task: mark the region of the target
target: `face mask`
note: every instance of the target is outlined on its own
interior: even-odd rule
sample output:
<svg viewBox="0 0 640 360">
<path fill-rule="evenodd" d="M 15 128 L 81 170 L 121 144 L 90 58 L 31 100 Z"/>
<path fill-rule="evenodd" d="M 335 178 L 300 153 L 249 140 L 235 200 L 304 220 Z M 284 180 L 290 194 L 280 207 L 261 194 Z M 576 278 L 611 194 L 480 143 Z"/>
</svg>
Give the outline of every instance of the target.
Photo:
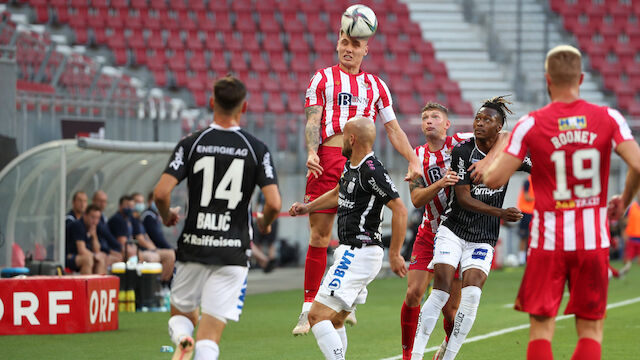
<svg viewBox="0 0 640 360">
<path fill-rule="evenodd" d="M 134 211 L 140 214 L 145 210 L 145 206 L 144 203 L 136 203 L 134 207 Z"/>
<path fill-rule="evenodd" d="M 129 208 L 124 208 L 123 210 L 123 214 L 127 217 L 131 217 L 133 213 L 133 209 Z"/>
</svg>

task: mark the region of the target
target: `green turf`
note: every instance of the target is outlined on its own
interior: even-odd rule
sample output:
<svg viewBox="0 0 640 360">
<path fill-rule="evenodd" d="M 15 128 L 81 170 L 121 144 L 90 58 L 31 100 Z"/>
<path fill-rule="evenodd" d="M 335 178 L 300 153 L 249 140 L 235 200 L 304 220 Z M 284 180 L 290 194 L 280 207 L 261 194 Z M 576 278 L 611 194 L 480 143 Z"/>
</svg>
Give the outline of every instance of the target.
<svg viewBox="0 0 640 360">
<path fill-rule="evenodd" d="M 0 336 L 0 359 L 170 359 L 171 355 L 160 353 L 161 346 L 170 344 L 166 329 L 167 313 L 121 313 L 119 331 L 86 334 L 68 335 Z M 223 336 L 221 347 L 221 359 L 323 359 L 312 335 L 295 338 L 289 334 L 300 311 L 301 290 L 248 296 L 240 323 L 230 323 Z M 400 354 L 400 338 L 399 313 L 406 288 L 406 280 L 391 278 L 374 281 L 370 288 L 368 302 L 357 310 L 358 326 L 347 329 L 349 340 L 347 359 L 360 359 L 375 360 Z M 485 286 L 476 321 L 469 337 L 527 323 L 527 316 L 504 306 L 513 302 L 522 274 L 522 268 L 492 272 Z M 640 347 L 636 338 L 640 332 L 640 302 L 610 310 L 605 325 L 605 336 L 603 348 L 603 359 L 640 359 Z M 527 329 L 463 345 L 458 359 L 524 359 L 528 335 Z M 640 296 L 640 268 L 636 267 L 623 279 L 610 281 L 609 304 Z M 570 359 L 576 340 L 573 318 L 558 321 L 553 347 L 555 359 Z M 438 345 L 444 335 L 439 323 L 428 346 Z M 431 354 L 424 357 L 431 359 Z"/>
</svg>

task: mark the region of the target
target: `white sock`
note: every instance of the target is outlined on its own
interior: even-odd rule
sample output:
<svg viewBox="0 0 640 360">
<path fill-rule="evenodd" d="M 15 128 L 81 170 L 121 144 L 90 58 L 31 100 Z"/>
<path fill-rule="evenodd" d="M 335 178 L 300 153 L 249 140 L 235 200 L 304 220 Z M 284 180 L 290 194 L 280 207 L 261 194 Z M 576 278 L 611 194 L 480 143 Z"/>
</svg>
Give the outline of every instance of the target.
<svg viewBox="0 0 640 360">
<path fill-rule="evenodd" d="M 317 341 L 318 345 L 326 360 L 345 360 L 344 351 L 341 339 L 338 333 L 330 320 L 323 320 L 314 325 L 311 329 Z"/>
<path fill-rule="evenodd" d="M 219 350 L 218 344 L 211 340 L 206 339 L 204 340 L 200 340 L 196 341 L 195 346 L 195 355 L 194 360 L 218 360 Z"/>
<path fill-rule="evenodd" d="M 336 330 L 337 332 L 340 337 L 343 347 L 343 354 L 346 356 L 347 347 L 348 343 L 346 329 L 346 327 L 344 326 Z"/>
<path fill-rule="evenodd" d="M 526 263 L 526 252 L 524 251 L 520 251 L 519 254 L 519 264 L 522 265 Z"/>
<path fill-rule="evenodd" d="M 302 309 L 301 313 L 302 312 L 309 312 L 311 308 L 312 304 L 312 302 L 303 302 Z"/>
<path fill-rule="evenodd" d="M 462 288 L 460 306 L 455 316 L 454 327 L 448 343 L 445 355 L 444 360 L 453 360 L 457 354 L 471 329 L 475 320 L 478 307 L 482 291 L 479 287 L 473 286 L 469 286 Z"/>
<path fill-rule="evenodd" d="M 192 336 L 193 331 L 194 327 L 193 323 L 186 316 L 180 315 L 175 315 L 170 318 L 168 322 L 168 326 L 169 334 L 174 344 L 178 345 L 182 337 L 187 336 Z"/>
<path fill-rule="evenodd" d="M 431 333 L 433 330 L 443 308 L 449 298 L 449 294 L 441 290 L 433 289 L 431 293 L 421 309 L 412 352 L 412 359 L 422 360 L 423 355 Z"/>
</svg>

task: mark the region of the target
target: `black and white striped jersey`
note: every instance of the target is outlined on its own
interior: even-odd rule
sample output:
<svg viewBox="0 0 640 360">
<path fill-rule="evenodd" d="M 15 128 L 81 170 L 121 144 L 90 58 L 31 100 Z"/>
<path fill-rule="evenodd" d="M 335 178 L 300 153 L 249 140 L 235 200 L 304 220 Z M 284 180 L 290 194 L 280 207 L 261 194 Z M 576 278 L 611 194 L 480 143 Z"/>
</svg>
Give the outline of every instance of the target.
<svg viewBox="0 0 640 360">
<path fill-rule="evenodd" d="M 249 249 L 253 233 L 250 200 L 256 185 L 260 187 L 277 183 L 277 178 L 269 150 L 264 143 L 239 127 L 223 128 L 214 123 L 209 127 L 194 133 L 182 139 L 177 145 L 164 173 L 174 176 L 179 181 L 187 178 L 188 192 L 188 208 L 183 231 L 178 241 L 177 260 L 224 265 L 247 265 L 246 249 Z"/>
<path fill-rule="evenodd" d="M 442 224 L 448 228 L 462 239 L 470 242 L 487 243 L 494 247 L 499 236 L 500 218 L 467 210 L 461 207 L 456 198 L 455 191 L 452 191 L 448 207 L 444 215 L 445 219 Z M 507 184 L 498 189 L 491 189 L 482 184 L 473 184 L 470 174 L 467 170 L 472 164 L 482 159 L 486 156 L 476 145 L 474 136 L 466 141 L 456 146 L 452 151 L 451 170 L 457 173 L 460 179 L 456 185 L 469 185 L 472 197 L 493 207 L 502 208 L 507 189 Z M 519 170 L 529 172 L 531 168 L 530 158 L 526 158 Z"/>
<path fill-rule="evenodd" d="M 377 245 L 382 246 L 380 227 L 383 215 L 382 210 L 383 206 L 391 200 L 399 197 L 397 190 L 389 175 L 379 160 L 371 152 L 363 158 L 361 162 L 354 166 L 347 160 L 342 176 L 339 181 L 338 218 L 338 235 L 340 244 L 356 246 L 369 245 Z"/>
</svg>

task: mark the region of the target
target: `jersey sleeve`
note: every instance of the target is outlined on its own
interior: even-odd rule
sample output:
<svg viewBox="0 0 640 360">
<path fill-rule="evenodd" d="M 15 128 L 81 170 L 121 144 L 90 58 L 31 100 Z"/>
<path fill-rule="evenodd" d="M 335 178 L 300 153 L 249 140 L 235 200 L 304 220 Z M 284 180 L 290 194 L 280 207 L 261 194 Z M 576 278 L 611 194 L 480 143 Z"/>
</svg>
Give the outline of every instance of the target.
<svg viewBox="0 0 640 360">
<path fill-rule="evenodd" d="M 526 173 L 531 173 L 532 163 L 530 157 L 526 156 L 518 170 L 519 171 L 528 172 Z"/>
<path fill-rule="evenodd" d="M 120 245 L 110 231 L 105 223 L 100 223 L 97 227 L 97 233 L 100 241 L 105 243 L 109 249 L 119 252 L 122 250 Z"/>
<path fill-rule="evenodd" d="M 528 151 L 530 132 L 535 123 L 535 118 L 529 115 L 526 115 L 519 119 L 510 136 L 508 144 L 504 151 L 504 152 L 519 158 L 519 159 L 523 161 Z"/>
<path fill-rule="evenodd" d="M 144 227 L 140 220 L 136 219 L 137 218 L 133 218 L 131 219 L 132 227 L 132 233 L 134 237 L 141 234 L 143 235 L 146 234 L 145 228 Z"/>
<path fill-rule="evenodd" d="M 266 145 L 262 145 L 261 150 L 256 154 L 258 163 L 256 174 L 256 184 L 261 188 L 267 185 L 276 184 L 277 186 L 277 176 L 270 151 Z"/>
<path fill-rule="evenodd" d="M 305 107 L 308 107 L 317 105 L 324 106 L 326 102 L 324 93 L 326 83 L 326 79 L 322 70 L 317 72 L 312 78 L 306 91 L 305 100 Z"/>
<path fill-rule="evenodd" d="M 113 236 L 117 238 L 122 236 L 129 237 L 129 234 L 127 224 L 121 218 L 117 217 L 112 217 L 108 222 L 108 226 Z"/>
<path fill-rule="evenodd" d="M 78 221 L 83 221 L 81 220 L 77 220 L 69 224 L 69 226 L 67 230 L 69 232 L 70 240 L 74 242 L 77 241 L 85 241 L 86 235 L 83 231 L 82 227 L 79 223 Z"/>
<path fill-rule="evenodd" d="M 625 141 L 632 140 L 634 139 L 630 129 L 624 117 L 618 110 L 607 108 L 608 115 L 613 119 L 613 138 L 614 148 L 619 144 Z"/>
<path fill-rule="evenodd" d="M 425 174 L 424 164 L 425 156 L 425 150 L 423 146 L 419 146 L 414 149 L 414 151 L 421 165 L 420 167 L 420 171 L 422 178 L 426 184 L 427 182 Z"/>
<path fill-rule="evenodd" d="M 376 83 L 379 93 L 379 98 L 376 103 L 376 108 L 377 108 L 382 119 L 384 124 L 391 121 L 396 119 L 396 116 L 392 106 L 393 104 L 392 98 L 389 90 L 385 82 L 377 77 L 375 77 Z"/>
<path fill-rule="evenodd" d="M 459 180 L 456 185 L 471 185 L 471 180 L 469 172 L 466 170 L 472 165 L 469 161 L 470 155 L 470 150 L 466 146 L 462 145 L 458 145 L 452 150 L 451 159 L 451 170 L 455 172 L 458 176 Z"/>
<path fill-rule="evenodd" d="M 399 194 L 395 185 L 384 167 L 382 167 L 380 163 L 369 159 L 364 166 L 368 168 L 368 170 L 362 173 L 362 183 L 365 189 L 379 198 L 385 204 L 389 201 L 399 197 Z"/>
<path fill-rule="evenodd" d="M 452 140 L 452 145 L 454 146 L 472 137 L 474 133 L 470 132 L 464 132 L 462 133 L 456 133 L 452 136 L 453 142 Z"/>
<path fill-rule="evenodd" d="M 171 175 L 176 178 L 179 182 L 186 178 L 188 174 L 186 162 L 187 162 L 188 153 L 194 140 L 191 136 L 187 136 L 180 141 L 176 146 L 173 152 L 165 170 L 164 173 Z"/>
<path fill-rule="evenodd" d="M 159 225 L 157 218 L 150 214 L 143 217 L 142 223 L 144 227 L 146 232 L 151 240 L 157 248 L 166 249 L 170 249 L 171 247 L 168 243 L 160 226 Z"/>
</svg>

